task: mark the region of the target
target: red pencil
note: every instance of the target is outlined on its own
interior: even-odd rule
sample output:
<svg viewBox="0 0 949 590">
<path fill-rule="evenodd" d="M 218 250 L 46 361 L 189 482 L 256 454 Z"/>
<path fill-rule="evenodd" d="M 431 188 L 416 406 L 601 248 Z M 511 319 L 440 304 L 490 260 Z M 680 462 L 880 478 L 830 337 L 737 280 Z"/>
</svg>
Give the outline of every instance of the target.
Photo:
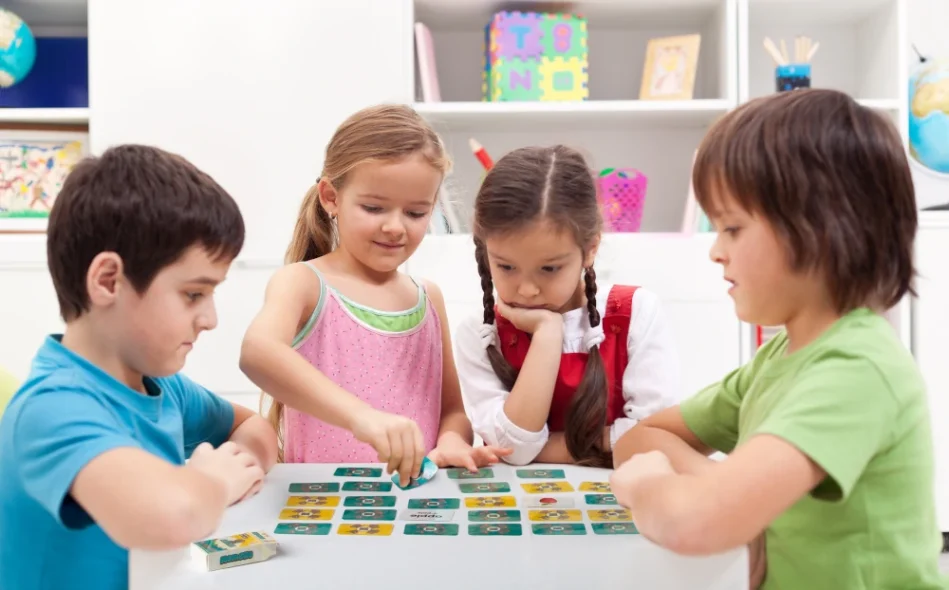
<svg viewBox="0 0 949 590">
<path fill-rule="evenodd" d="M 468 140 L 472 151 L 484 168 L 486 170 L 490 170 L 493 166 L 493 162 L 492 160 L 482 145 L 474 139 L 472 138 Z"/>
</svg>

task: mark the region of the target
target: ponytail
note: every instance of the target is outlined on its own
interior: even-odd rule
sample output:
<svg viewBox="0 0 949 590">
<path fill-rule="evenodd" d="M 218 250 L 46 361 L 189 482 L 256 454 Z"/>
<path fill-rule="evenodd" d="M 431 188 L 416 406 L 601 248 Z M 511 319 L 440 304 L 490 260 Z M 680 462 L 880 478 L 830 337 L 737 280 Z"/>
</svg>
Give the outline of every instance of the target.
<svg viewBox="0 0 949 590">
<path fill-rule="evenodd" d="M 334 250 L 338 242 L 338 237 L 335 223 L 333 219 L 320 203 L 320 179 L 308 190 L 301 205 L 291 241 L 285 255 L 285 264 L 302 262 L 323 256 Z M 278 462 L 284 462 L 282 422 L 284 404 L 262 392 L 260 402 L 260 411 L 262 415 L 265 403 L 270 398 L 271 404 L 267 414 L 267 419 L 277 434 L 278 442 Z"/>
</svg>

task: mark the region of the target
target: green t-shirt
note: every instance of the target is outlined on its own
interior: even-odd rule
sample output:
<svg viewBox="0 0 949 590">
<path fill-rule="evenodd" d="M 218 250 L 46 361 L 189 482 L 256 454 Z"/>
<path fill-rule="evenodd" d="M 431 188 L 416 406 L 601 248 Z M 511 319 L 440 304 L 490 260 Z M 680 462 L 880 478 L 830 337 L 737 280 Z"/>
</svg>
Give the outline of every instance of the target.
<svg viewBox="0 0 949 590">
<path fill-rule="evenodd" d="M 925 386 L 914 360 L 884 318 L 864 308 L 845 315 L 809 346 L 787 355 L 787 334 L 781 333 L 762 347 L 750 362 L 680 405 L 685 424 L 706 444 L 727 454 L 756 434 L 768 434 L 780 437 L 797 447 L 825 470 L 829 477 L 772 523 L 766 531 L 768 571 L 762 589 L 916 590 L 949 588 L 949 581 L 940 576 L 938 558 L 943 539 L 936 525 L 934 490 L 934 465 L 929 412 Z"/>
</svg>

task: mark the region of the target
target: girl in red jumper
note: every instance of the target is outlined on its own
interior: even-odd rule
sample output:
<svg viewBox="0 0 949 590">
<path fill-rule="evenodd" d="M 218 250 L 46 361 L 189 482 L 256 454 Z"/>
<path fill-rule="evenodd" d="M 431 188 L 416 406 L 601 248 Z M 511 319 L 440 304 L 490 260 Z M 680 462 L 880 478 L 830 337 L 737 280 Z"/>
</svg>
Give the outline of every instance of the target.
<svg viewBox="0 0 949 590">
<path fill-rule="evenodd" d="M 602 226 L 594 179 L 583 157 L 569 147 L 522 148 L 505 155 L 488 173 L 475 200 L 474 229 L 477 262 L 484 295 L 484 313 L 461 324 L 456 335 L 457 366 L 472 427 L 487 443 L 513 449 L 504 460 L 512 464 L 545 463 L 575 463 L 612 468 L 612 445 L 639 420 L 680 401 L 679 366 L 671 331 L 664 319 L 657 296 L 646 289 L 622 285 L 598 286 L 593 268 Z"/>
</svg>

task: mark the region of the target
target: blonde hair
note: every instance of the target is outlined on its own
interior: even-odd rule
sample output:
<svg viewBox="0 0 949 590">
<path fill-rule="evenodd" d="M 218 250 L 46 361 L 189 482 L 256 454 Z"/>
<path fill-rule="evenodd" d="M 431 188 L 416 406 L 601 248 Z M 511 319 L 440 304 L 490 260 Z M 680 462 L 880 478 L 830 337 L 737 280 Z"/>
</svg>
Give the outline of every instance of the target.
<svg viewBox="0 0 949 590">
<path fill-rule="evenodd" d="M 338 244 L 336 224 L 320 203 L 319 180 L 326 180 L 338 191 L 343 189 L 351 171 L 359 165 L 370 162 L 391 162 L 418 153 L 444 176 L 451 170 L 451 161 L 439 136 L 419 114 L 409 106 L 397 104 L 383 104 L 365 108 L 351 115 L 337 128 L 326 148 L 323 169 L 317 181 L 307 192 L 301 205 L 291 241 L 285 255 L 285 263 L 290 264 L 318 258 L 333 251 Z M 268 411 L 268 420 L 283 441 L 281 429 L 283 404 L 274 399 Z M 279 461 L 283 460 L 282 442 L 278 451 Z M 261 395 L 261 412 L 268 394 Z"/>
</svg>

